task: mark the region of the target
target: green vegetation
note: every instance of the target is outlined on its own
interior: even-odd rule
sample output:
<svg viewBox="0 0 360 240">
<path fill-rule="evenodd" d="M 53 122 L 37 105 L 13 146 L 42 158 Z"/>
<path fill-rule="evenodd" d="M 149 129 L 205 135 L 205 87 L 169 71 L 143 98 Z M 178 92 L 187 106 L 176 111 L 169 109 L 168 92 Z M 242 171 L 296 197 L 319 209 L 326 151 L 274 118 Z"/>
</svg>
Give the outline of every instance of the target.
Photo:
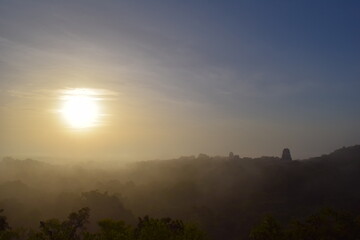
<svg viewBox="0 0 360 240">
<path fill-rule="evenodd" d="M 196 226 L 191 224 L 187 224 L 180 220 L 173 220 L 170 218 L 165 218 L 157 219 L 146 216 L 138 219 L 137 225 L 133 226 L 124 222 L 110 219 L 105 219 L 98 222 L 99 231 L 94 232 L 88 231 L 86 227 L 89 222 L 90 208 L 83 208 L 78 211 L 71 213 L 66 220 L 52 219 L 45 221 L 41 221 L 38 230 L 11 229 L 8 224 L 5 216 L 0 215 L 0 240 L 203 240 L 207 239 L 206 235 Z M 281 225 L 272 215 L 267 215 L 262 222 L 255 226 L 251 231 L 249 235 L 249 240 L 353 240 L 360 239 L 360 217 L 353 214 L 335 211 L 331 209 L 324 209 L 302 221 L 296 220 Z"/>
<path fill-rule="evenodd" d="M 138 219 L 138 224 L 134 227 L 122 221 L 117 221 L 109 219 L 98 221 L 99 231 L 94 233 L 87 231 L 86 224 L 89 223 L 90 208 L 83 208 L 76 212 L 71 213 L 66 220 L 62 221 L 58 219 L 52 219 L 45 221 L 41 221 L 38 231 L 17 229 L 13 230 L 9 227 L 5 216 L 0 215 L 0 240 L 202 240 L 206 239 L 205 234 L 194 225 L 190 224 L 186 224 L 179 220 L 173 220 L 169 218 L 155 219 L 147 216 Z"/>
<path fill-rule="evenodd" d="M 75 234 L 84 237 L 81 231 L 86 231 L 89 239 L 132 239 L 136 237 L 140 239 L 149 236 L 147 228 L 138 226 L 139 222 L 144 226 L 158 226 L 158 239 L 167 238 L 171 235 L 176 239 L 185 237 L 193 232 L 193 227 L 185 223 L 190 222 L 198 223 L 211 240 L 236 240 L 247 239 L 254 226 L 258 224 L 265 214 L 271 214 L 261 234 L 252 235 L 253 239 L 265 239 L 264 235 L 271 239 L 289 238 L 288 230 L 296 228 L 299 234 L 301 228 L 307 229 L 305 233 L 310 234 L 309 225 L 304 219 L 320 209 L 327 207 L 360 215 L 360 192 L 357 184 L 360 180 L 360 145 L 337 150 L 330 154 L 311 159 L 286 161 L 275 157 L 264 157 L 253 159 L 240 156 L 213 157 L 202 154 L 197 157 L 186 157 L 164 161 L 149 161 L 133 163 L 127 166 L 109 168 L 104 166 L 80 164 L 72 166 L 51 164 L 30 159 L 22 160 L 7 158 L 0 160 L 0 209 L 5 209 L 0 215 L 7 215 L 0 218 L 0 227 L 4 240 L 6 234 L 16 234 L 20 236 L 28 236 L 30 232 L 22 229 L 37 229 L 32 232 L 33 236 L 46 237 L 46 231 L 77 225 L 67 218 L 69 213 L 87 206 L 92 210 L 87 218 L 86 211 L 75 213 L 84 216 L 86 229 L 76 228 L 75 233 L 62 230 L 58 234 Z M 163 219 L 156 219 L 163 217 L 184 220 L 185 229 L 181 235 L 175 235 L 169 230 L 171 225 L 182 230 L 181 224 Z M 297 224 L 291 222 L 292 218 L 302 220 Z M 154 217 L 138 219 L 137 215 Z M 59 220 L 43 221 L 52 218 Z M 44 225 L 40 226 L 40 220 Z"/>
<path fill-rule="evenodd" d="M 309 217 L 302 222 L 297 220 L 289 223 L 283 226 L 270 216 L 266 216 L 263 221 L 252 230 L 250 236 L 250 240 L 351 240 L 360 239 L 360 217 L 352 214 L 339 212 L 329 209 L 323 209 L 323 210 Z"/>
</svg>

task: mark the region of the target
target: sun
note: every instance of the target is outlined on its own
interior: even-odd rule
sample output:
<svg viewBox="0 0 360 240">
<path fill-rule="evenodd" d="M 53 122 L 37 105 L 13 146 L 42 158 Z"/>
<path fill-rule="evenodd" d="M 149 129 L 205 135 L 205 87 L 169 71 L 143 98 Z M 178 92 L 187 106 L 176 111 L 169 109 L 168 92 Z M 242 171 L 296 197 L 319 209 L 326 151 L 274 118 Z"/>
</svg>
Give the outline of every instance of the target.
<svg viewBox="0 0 360 240">
<path fill-rule="evenodd" d="M 87 89 L 73 89 L 67 91 L 62 97 L 63 103 L 60 111 L 62 115 L 68 124 L 73 128 L 81 129 L 95 126 L 100 115 L 99 106 L 95 94 L 91 91 Z"/>
</svg>

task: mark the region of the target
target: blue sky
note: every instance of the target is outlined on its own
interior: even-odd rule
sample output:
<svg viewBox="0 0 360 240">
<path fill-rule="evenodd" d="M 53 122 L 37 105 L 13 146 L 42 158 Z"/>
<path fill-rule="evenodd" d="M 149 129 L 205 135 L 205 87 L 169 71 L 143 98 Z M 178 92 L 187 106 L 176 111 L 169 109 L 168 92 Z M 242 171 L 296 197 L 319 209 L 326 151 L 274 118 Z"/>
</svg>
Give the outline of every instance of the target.
<svg viewBox="0 0 360 240">
<path fill-rule="evenodd" d="M 108 103 L 109 130 L 98 130 L 91 135 L 95 139 L 103 139 L 105 132 L 108 140 L 95 153 L 102 157 L 105 151 L 112 157 L 139 159 L 164 158 L 195 154 L 203 152 L 213 155 L 224 155 L 231 150 L 243 156 L 278 155 L 283 147 L 290 147 L 296 157 L 301 158 L 322 154 L 344 145 L 359 144 L 360 136 L 359 123 L 360 117 L 359 98 L 360 82 L 360 2 L 356 1 L 35 1 L 1 0 L 0 5 L 0 110 L 2 116 L 0 127 L 5 132 L 0 139 L 0 155 L 61 156 L 69 147 L 58 147 L 63 142 L 69 142 L 61 132 L 61 126 L 51 122 L 55 117 L 46 113 L 56 106 L 55 93 L 58 89 L 73 88 L 89 88 L 111 90 L 116 99 Z M 79 156 L 94 156 L 87 146 L 99 146 L 99 140 L 90 143 L 85 141 L 79 145 Z M 62 139 L 59 143 L 45 144 L 46 136 Z M 47 130 L 41 127 L 35 132 L 36 126 L 42 126 L 46 120 L 50 133 L 37 134 Z"/>
</svg>

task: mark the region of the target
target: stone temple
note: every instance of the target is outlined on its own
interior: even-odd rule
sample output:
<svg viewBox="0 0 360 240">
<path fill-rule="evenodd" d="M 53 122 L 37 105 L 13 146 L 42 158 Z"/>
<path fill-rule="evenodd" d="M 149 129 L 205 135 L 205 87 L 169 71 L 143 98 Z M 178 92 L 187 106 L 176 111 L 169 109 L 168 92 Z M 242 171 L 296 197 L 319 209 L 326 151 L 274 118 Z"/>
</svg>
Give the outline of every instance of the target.
<svg viewBox="0 0 360 240">
<path fill-rule="evenodd" d="M 290 152 L 291 151 L 287 148 L 283 149 L 283 150 L 281 159 L 287 161 L 291 161 L 292 159 Z"/>
</svg>

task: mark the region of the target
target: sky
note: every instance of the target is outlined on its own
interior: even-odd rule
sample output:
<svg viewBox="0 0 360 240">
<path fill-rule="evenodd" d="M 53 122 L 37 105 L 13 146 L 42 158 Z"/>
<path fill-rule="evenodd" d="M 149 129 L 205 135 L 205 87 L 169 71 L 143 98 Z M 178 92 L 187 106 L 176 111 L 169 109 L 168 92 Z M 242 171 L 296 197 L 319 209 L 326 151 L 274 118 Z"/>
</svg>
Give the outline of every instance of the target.
<svg viewBox="0 0 360 240">
<path fill-rule="evenodd" d="M 0 156 L 71 159 L 114 159 L 119 161 L 175 158 L 203 153 L 211 155 L 227 155 L 231 150 L 242 157 L 279 156 L 285 147 L 290 148 L 293 158 L 301 159 L 328 153 L 339 147 L 360 144 L 360 1 L 281 1 L 250 0 L 246 1 L 156 1 L 110 1 L 0 0 Z M 64 120 L 60 112 L 65 93 L 76 89 L 87 89 L 94 92 L 101 111 L 101 117 L 96 126 L 81 130 L 71 128 Z"/>
</svg>

